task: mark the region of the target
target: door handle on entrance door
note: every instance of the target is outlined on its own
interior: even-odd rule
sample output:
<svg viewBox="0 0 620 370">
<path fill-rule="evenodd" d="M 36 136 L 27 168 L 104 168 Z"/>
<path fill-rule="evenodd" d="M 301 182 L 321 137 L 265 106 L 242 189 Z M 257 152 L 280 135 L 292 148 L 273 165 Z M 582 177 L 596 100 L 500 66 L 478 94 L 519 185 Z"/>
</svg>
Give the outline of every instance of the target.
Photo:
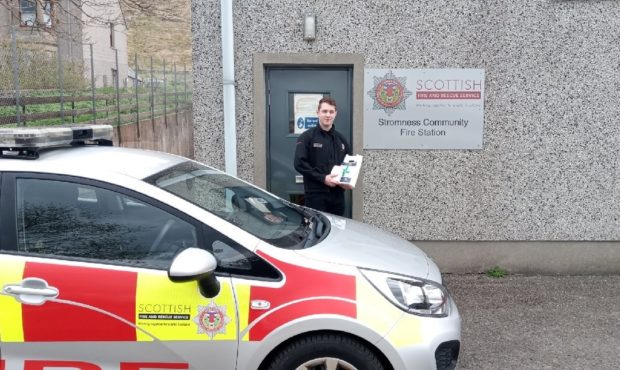
<svg viewBox="0 0 620 370">
<path fill-rule="evenodd" d="M 40 305 L 51 299 L 56 298 L 59 294 L 58 288 L 50 287 L 45 280 L 38 278 L 25 278 L 21 283 L 15 284 L 6 284 L 3 288 L 1 294 L 14 297 L 20 303 L 32 305 Z"/>
</svg>

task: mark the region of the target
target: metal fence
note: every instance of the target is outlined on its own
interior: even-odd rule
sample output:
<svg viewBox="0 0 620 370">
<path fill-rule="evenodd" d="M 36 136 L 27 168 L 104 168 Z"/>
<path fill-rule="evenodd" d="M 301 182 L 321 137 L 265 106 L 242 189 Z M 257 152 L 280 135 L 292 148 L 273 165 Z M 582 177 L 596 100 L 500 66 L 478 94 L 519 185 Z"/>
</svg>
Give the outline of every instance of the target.
<svg viewBox="0 0 620 370">
<path fill-rule="evenodd" d="M 181 66 L 151 57 L 119 55 L 118 50 L 112 49 L 106 60 L 102 60 L 91 44 L 81 45 L 80 57 L 68 57 L 61 52 L 60 45 L 54 47 L 16 36 L 16 31 L 12 27 L 10 40 L 0 41 L 0 126 L 32 126 L 79 123 L 123 125 L 170 114 L 191 108 L 191 73 L 186 66 Z"/>
</svg>

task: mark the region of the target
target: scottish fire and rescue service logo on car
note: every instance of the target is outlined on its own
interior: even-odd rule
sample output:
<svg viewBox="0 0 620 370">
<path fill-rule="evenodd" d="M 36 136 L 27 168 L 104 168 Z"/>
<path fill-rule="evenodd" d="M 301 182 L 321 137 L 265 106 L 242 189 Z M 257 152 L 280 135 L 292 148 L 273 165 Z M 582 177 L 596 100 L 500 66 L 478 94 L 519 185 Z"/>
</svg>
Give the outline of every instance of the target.
<svg viewBox="0 0 620 370">
<path fill-rule="evenodd" d="M 397 77 L 390 71 L 382 77 L 373 77 L 373 88 L 366 93 L 373 99 L 373 110 L 384 110 L 386 114 L 390 115 L 396 110 L 406 110 L 406 104 L 405 106 L 406 99 L 413 93 L 406 88 L 406 77 Z"/>
<path fill-rule="evenodd" d="M 194 317 L 194 321 L 197 325 L 197 330 L 198 334 L 207 334 L 212 339 L 219 333 L 225 334 L 226 330 L 226 326 L 230 322 L 230 318 L 226 314 L 226 306 L 218 306 L 212 300 L 208 306 L 198 306 L 198 313 L 196 317 Z"/>
</svg>

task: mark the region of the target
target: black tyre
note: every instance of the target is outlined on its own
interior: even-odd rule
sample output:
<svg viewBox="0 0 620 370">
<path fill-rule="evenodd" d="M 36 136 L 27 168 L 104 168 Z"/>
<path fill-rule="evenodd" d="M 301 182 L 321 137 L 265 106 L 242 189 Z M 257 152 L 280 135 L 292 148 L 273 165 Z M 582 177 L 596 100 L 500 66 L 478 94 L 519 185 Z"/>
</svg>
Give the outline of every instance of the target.
<svg viewBox="0 0 620 370">
<path fill-rule="evenodd" d="M 288 344 L 276 355 L 268 366 L 266 370 L 387 370 L 378 357 L 368 348 L 360 342 L 348 337 L 336 334 L 316 334 L 299 339 Z"/>
</svg>

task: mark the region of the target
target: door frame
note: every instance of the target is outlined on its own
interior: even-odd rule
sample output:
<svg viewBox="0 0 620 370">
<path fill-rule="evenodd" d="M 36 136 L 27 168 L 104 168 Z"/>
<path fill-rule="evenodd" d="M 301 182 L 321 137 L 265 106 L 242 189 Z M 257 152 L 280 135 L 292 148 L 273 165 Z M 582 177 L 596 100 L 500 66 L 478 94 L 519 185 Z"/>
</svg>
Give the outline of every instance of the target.
<svg viewBox="0 0 620 370">
<path fill-rule="evenodd" d="M 288 67 L 292 68 L 305 66 L 312 67 L 330 67 L 339 66 L 351 68 L 353 76 L 352 85 L 352 148 L 353 154 L 363 154 L 363 102 L 364 56 L 359 54 L 284 53 L 280 54 L 268 53 L 255 53 L 253 57 L 253 92 L 254 110 L 253 114 L 254 142 L 254 155 L 253 159 L 254 177 L 254 183 L 258 186 L 266 189 L 267 179 L 267 147 L 268 143 L 267 120 L 268 115 L 266 98 L 267 94 L 266 81 L 266 67 Z M 352 193 L 352 219 L 363 220 L 363 189 L 364 181 L 359 181 Z"/>
</svg>

